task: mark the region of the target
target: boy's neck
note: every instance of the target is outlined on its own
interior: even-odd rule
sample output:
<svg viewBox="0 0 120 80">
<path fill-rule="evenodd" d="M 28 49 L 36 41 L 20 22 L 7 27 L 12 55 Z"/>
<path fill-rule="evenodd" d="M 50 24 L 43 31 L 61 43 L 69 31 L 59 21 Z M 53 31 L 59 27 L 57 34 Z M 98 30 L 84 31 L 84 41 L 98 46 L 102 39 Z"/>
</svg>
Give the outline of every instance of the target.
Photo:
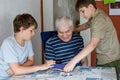
<svg viewBox="0 0 120 80">
<path fill-rule="evenodd" d="M 16 41 L 20 46 L 24 46 L 24 41 L 21 36 L 18 35 L 20 34 L 15 33 L 14 36 Z"/>
<path fill-rule="evenodd" d="M 92 14 L 92 18 L 95 14 L 97 9 L 94 8 L 92 12 L 93 12 Z"/>
</svg>

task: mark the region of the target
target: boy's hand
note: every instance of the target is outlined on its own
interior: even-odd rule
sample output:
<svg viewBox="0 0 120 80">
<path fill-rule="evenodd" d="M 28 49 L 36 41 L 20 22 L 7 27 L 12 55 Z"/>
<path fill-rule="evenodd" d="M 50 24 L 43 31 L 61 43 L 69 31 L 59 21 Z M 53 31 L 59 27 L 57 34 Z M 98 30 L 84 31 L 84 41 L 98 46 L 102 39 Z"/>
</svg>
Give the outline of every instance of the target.
<svg viewBox="0 0 120 80">
<path fill-rule="evenodd" d="M 10 67 L 7 71 L 7 74 L 12 75 L 14 75 L 14 73 Z"/>
<path fill-rule="evenodd" d="M 46 61 L 46 63 L 41 65 L 40 66 L 41 70 L 45 70 L 50 68 L 54 66 L 51 65 L 55 64 L 55 61 L 53 60 L 50 60 Z"/>
<path fill-rule="evenodd" d="M 76 64 L 70 61 L 70 62 L 65 65 L 64 70 L 65 72 L 69 72 L 73 70 Z"/>
<path fill-rule="evenodd" d="M 46 64 L 50 66 L 54 64 L 55 64 L 56 61 L 52 60 L 48 60 L 47 59 Z"/>
</svg>

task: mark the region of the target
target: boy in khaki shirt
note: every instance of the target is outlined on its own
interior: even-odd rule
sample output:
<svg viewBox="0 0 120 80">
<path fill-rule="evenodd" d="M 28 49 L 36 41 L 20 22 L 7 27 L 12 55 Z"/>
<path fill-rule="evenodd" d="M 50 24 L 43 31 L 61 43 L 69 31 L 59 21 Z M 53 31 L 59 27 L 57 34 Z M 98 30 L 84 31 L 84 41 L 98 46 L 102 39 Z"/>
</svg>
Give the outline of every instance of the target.
<svg viewBox="0 0 120 80">
<path fill-rule="evenodd" d="M 64 71 L 68 72 L 73 70 L 73 67 L 74 69 L 76 63 L 85 57 L 94 50 L 96 51 L 97 59 L 97 66 L 103 66 L 116 67 L 118 73 L 119 71 L 120 73 L 120 50 L 118 38 L 116 32 L 116 31 L 112 22 L 108 16 L 102 11 L 97 8 L 94 0 L 78 0 L 76 4 L 76 9 L 80 14 L 80 15 L 89 20 L 88 22 L 75 29 L 75 31 L 80 31 L 85 29 L 89 27 L 90 27 L 91 33 L 91 39 L 90 41 L 84 49 L 76 56 L 65 66 Z"/>
</svg>

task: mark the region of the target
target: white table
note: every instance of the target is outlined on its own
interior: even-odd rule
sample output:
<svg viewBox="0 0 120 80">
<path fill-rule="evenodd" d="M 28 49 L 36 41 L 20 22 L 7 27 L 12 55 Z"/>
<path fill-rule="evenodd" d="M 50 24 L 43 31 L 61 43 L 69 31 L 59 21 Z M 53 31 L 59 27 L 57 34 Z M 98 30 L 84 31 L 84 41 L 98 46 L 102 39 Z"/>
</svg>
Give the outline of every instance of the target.
<svg viewBox="0 0 120 80">
<path fill-rule="evenodd" d="M 9 79 L 10 80 L 117 80 L 115 68 L 111 67 L 78 67 L 76 68 L 75 68 L 73 72 L 69 73 L 67 73 L 51 70 L 41 71 L 25 75 L 19 76 L 14 76 Z"/>
</svg>

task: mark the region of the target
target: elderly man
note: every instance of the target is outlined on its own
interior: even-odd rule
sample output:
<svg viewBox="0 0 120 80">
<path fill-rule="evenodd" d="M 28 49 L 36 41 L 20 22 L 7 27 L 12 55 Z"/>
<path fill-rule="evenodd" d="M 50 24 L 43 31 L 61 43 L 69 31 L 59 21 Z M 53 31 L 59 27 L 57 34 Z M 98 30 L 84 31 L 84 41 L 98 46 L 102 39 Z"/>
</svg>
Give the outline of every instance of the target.
<svg viewBox="0 0 120 80">
<path fill-rule="evenodd" d="M 75 56 L 83 49 L 84 45 L 83 38 L 78 34 L 74 34 L 73 31 L 73 22 L 69 17 L 65 16 L 61 17 L 56 20 L 56 29 L 58 33 L 58 35 L 56 35 L 48 39 L 46 43 L 45 52 L 45 57 L 46 61 L 48 60 L 52 60 L 56 61 L 57 64 L 66 64 Z M 88 61 L 86 57 L 80 61 L 76 66 L 78 65 L 82 66 L 86 66 L 88 65 Z"/>
</svg>

